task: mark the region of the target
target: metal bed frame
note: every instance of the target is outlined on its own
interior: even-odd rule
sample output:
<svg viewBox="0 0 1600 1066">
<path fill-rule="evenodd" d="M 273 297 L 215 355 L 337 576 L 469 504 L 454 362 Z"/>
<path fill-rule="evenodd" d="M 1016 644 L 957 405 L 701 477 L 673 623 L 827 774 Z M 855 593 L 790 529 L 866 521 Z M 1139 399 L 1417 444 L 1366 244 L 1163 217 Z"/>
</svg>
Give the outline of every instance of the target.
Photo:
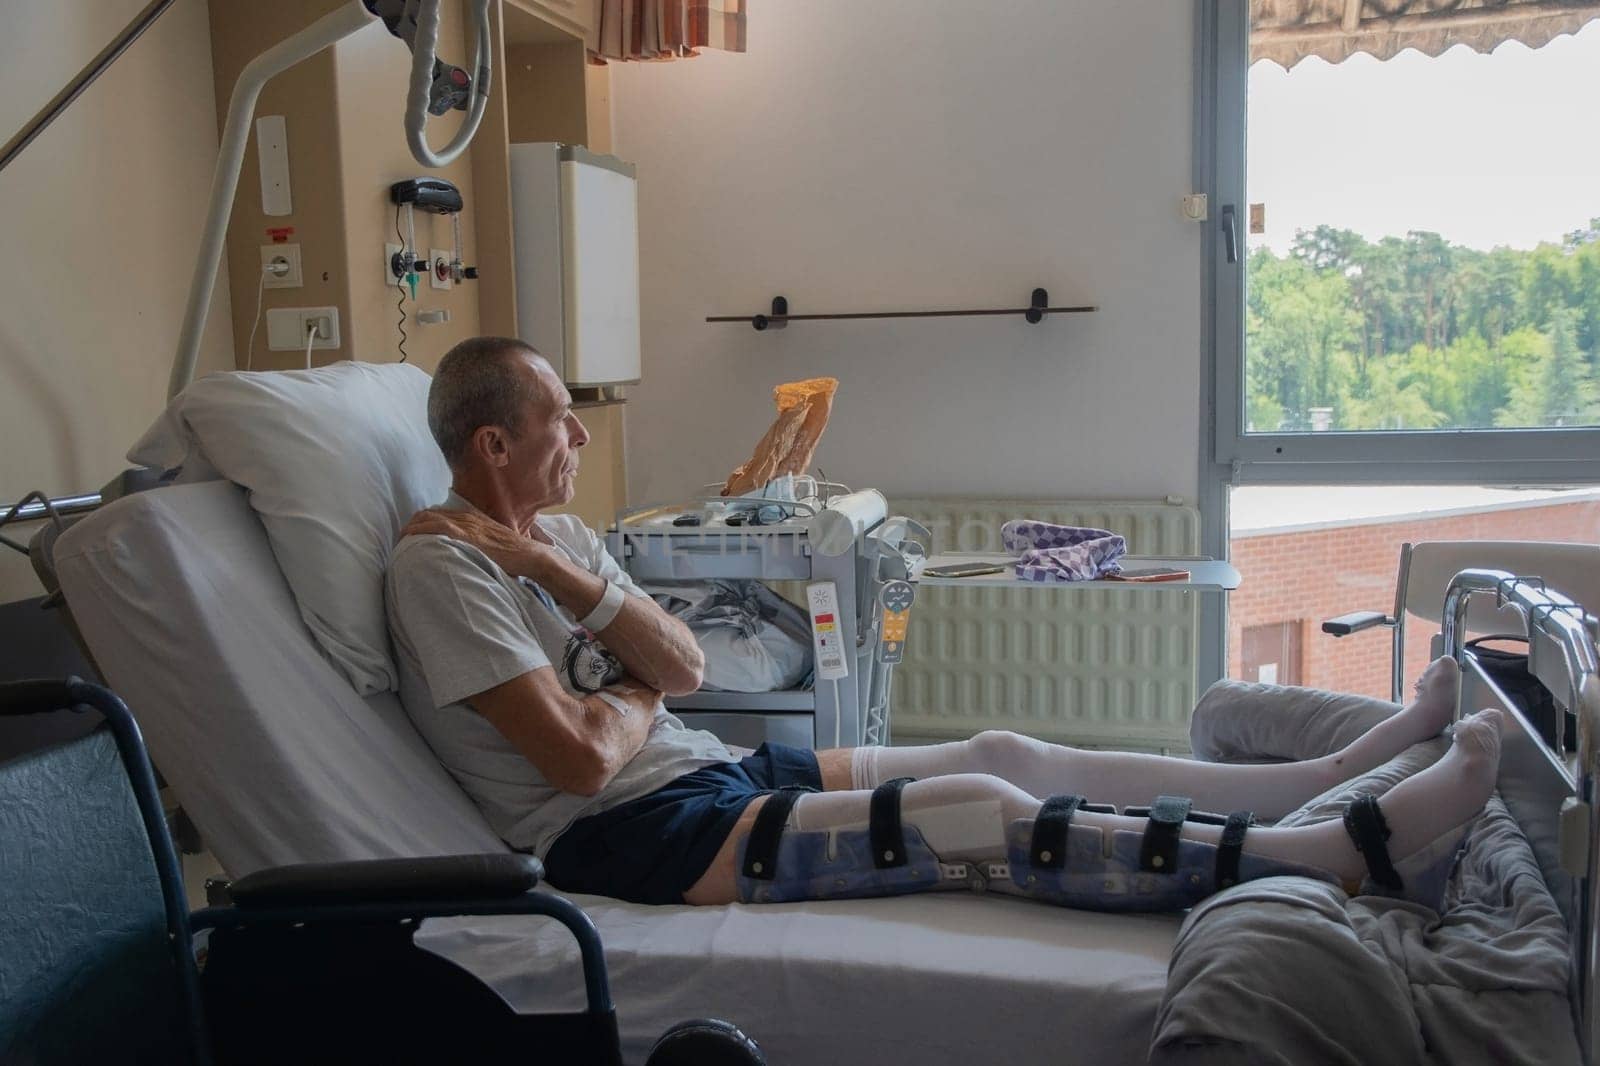
<svg viewBox="0 0 1600 1066">
<path fill-rule="evenodd" d="M 1595 788 L 1600 767 L 1600 665 L 1595 646 L 1596 619 L 1567 596 L 1545 587 L 1541 578 L 1485 569 L 1468 569 L 1457 574 L 1447 587 L 1443 615 L 1442 648 L 1462 666 L 1462 707 L 1499 707 L 1506 715 L 1498 785 L 1501 796 L 1529 840 L 1547 885 L 1566 921 L 1570 939 L 1573 1014 L 1585 1063 L 1595 1063 L 1600 1043 L 1598 999 L 1600 991 L 1600 928 L 1600 819 L 1594 818 Z M 1467 604 L 1473 596 L 1494 595 L 1497 607 L 1513 607 L 1524 617 L 1529 638 L 1529 672 L 1543 684 L 1563 710 L 1576 717 L 1576 751 L 1566 750 L 1560 714 L 1544 736 L 1466 647 Z"/>
</svg>

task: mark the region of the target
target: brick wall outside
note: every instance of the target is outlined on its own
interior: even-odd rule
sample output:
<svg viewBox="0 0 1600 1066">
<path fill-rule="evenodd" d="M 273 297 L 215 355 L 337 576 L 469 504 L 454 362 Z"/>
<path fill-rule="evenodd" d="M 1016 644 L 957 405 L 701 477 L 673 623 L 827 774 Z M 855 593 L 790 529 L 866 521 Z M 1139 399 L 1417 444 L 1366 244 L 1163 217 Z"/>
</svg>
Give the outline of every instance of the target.
<svg viewBox="0 0 1600 1066">
<path fill-rule="evenodd" d="M 1242 576 L 1240 587 L 1229 595 L 1229 677 L 1241 677 L 1242 630 L 1250 626 L 1288 622 L 1299 623 L 1303 650 L 1302 685 L 1389 698 L 1391 632 L 1381 627 L 1339 639 L 1321 632 L 1321 621 L 1355 610 L 1392 611 L 1400 544 L 1442 540 L 1533 540 L 1600 543 L 1600 500 L 1540 506 L 1290 532 L 1241 536 L 1231 542 L 1231 560 Z M 1432 630 L 1413 620 L 1407 627 L 1407 678 L 1414 678 L 1426 662 Z"/>
</svg>

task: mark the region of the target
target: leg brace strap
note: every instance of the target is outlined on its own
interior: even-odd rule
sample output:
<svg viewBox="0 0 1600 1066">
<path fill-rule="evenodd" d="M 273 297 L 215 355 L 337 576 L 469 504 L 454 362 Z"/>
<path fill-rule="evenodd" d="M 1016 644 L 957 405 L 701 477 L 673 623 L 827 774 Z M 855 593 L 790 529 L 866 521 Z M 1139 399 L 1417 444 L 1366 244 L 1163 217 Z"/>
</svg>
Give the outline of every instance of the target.
<svg viewBox="0 0 1600 1066">
<path fill-rule="evenodd" d="M 1371 880 L 1384 888 L 1399 891 L 1403 889 L 1403 881 L 1393 864 L 1386 845 L 1391 834 L 1376 798 L 1369 794 L 1362 794 L 1350 803 L 1344 813 L 1344 825 L 1355 846 L 1366 862 Z"/>
<path fill-rule="evenodd" d="M 1183 823 L 1189 816 L 1192 803 L 1188 798 L 1159 796 L 1149 809 L 1146 828 L 1143 835 L 1139 859 L 1139 868 L 1144 871 L 1159 872 L 1176 871 L 1178 848 Z"/>
<path fill-rule="evenodd" d="M 1240 863 L 1243 843 L 1248 829 L 1253 822 L 1253 813 L 1246 811 L 1228 814 L 1217 850 L 1215 875 L 1217 890 L 1239 883 Z"/>
<path fill-rule="evenodd" d="M 875 866 L 879 869 L 898 867 L 907 864 L 907 854 L 901 816 L 901 790 L 915 778 L 903 777 L 883 782 L 871 794 L 869 810 L 869 830 Z"/>
<path fill-rule="evenodd" d="M 746 840 L 742 872 L 745 877 L 770 881 L 776 876 L 779 845 L 791 810 L 806 789 L 791 788 L 771 793 L 757 814 Z"/>
<path fill-rule="evenodd" d="M 1068 794 L 1052 796 L 1045 800 L 1035 820 L 1030 845 L 1030 859 L 1033 865 L 1046 869 L 1061 869 L 1066 861 L 1068 836 L 1072 817 L 1083 803 L 1085 797 Z"/>
</svg>

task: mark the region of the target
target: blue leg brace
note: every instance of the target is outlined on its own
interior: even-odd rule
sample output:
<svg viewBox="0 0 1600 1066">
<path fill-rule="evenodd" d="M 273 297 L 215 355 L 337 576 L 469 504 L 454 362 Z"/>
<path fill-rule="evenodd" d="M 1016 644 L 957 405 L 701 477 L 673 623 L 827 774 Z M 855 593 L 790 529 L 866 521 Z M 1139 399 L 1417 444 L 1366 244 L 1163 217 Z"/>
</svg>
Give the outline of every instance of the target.
<svg viewBox="0 0 1600 1066">
<path fill-rule="evenodd" d="M 1338 883 L 1329 871 L 1243 853 L 1242 844 L 1253 817 L 1246 811 L 1222 817 L 1190 811 L 1190 800 L 1160 796 L 1150 808 L 1129 808 L 1122 813 L 1131 816 L 1145 815 L 1148 819 L 1143 833 L 1124 830 L 1104 832 L 1098 827 L 1071 824 L 1074 813 L 1086 808 L 1079 796 L 1055 796 L 1046 801 L 1036 819 L 1014 821 L 1007 830 L 1008 873 L 1014 885 L 1025 895 L 1071 907 L 1107 911 L 1171 911 L 1187 909 L 1218 890 L 1245 880 L 1278 875 L 1298 875 Z M 1217 845 L 1181 838 L 1184 821 L 1223 825 L 1222 837 Z"/>
<path fill-rule="evenodd" d="M 900 794 L 909 777 L 886 782 L 875 789 L 870 802 L 869 827 L 865 830 L 785 831 L 789 812 L 802 793 L 788 790 L 769 795 L 742 846 L 737 882 L 741 901 L 768 903 L 834 898 L 863 898 L 967 887 L 974 875 L 971 864 L 945 862 L 932 852 L 916 828 L 902 825 L 900 814 Z"/>
<path fill-rule="evenodd" d="M 883 783 L 872 795 L 868 828 L 806 831 L 784 829 L 799 792 L 771 794 L 742 846 L 738 882 L 740 898 L 747 903 L 883 896 L 951 889 L 996 889 L 1065 906 L 1089 910 L 1163 912 L 1187 909 L 1219 890 L 1247 880 L 1294 874 L 1339 885 L 1339 878 L 1329 870 L 1245 853 L 1242 845 L 1253 818 L 1249 811 L 1222 816 L 1193 812 L 1189 799 L 1162 796 L 1150 808 L 1127 808 L 1122 814 L 1148 818 L 1143 832 L 1072 824 L 1078 810 L 1115 813 L 1113 808 L 1087 805 L 1079 796 L 1052 796 L 1033 819 L 1014 820 L 1005 830 L 1005 858 L 982 862 L 948 861 L 935 854 L 916 827 L 901 824 L 900 792 L 908 778 Z M 1388 865 L 1381 838 L 1387 834 L 1375 801 L 1356 802 L 1348 822 L 1352 837 L 1367 857 L 1374 880 L 1401 895 L 1400 874 Z M 1458 835 L 1402 864 L 1404 897 L 1437 907 Z M 1223 826 L 1217 844 L 1182 838 L 1184 821 Z"/>
</svg>

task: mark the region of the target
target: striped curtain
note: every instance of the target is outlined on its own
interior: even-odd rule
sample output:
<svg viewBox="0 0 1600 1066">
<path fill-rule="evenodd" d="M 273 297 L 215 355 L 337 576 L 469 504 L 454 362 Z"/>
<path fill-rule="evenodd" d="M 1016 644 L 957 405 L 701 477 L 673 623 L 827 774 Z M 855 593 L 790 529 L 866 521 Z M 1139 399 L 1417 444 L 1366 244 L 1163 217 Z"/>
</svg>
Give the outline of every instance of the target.
<svg viewBox="0 0 1600 1066">
<path fill-rule="evenodd" d="M 662 60 L 696 56 L 700 47 L 736 52 L 746 51 L 746 23 L 745 0 L 592 0 L 596 12 L 587 46 L 592 62 Z"/>
</svg>

